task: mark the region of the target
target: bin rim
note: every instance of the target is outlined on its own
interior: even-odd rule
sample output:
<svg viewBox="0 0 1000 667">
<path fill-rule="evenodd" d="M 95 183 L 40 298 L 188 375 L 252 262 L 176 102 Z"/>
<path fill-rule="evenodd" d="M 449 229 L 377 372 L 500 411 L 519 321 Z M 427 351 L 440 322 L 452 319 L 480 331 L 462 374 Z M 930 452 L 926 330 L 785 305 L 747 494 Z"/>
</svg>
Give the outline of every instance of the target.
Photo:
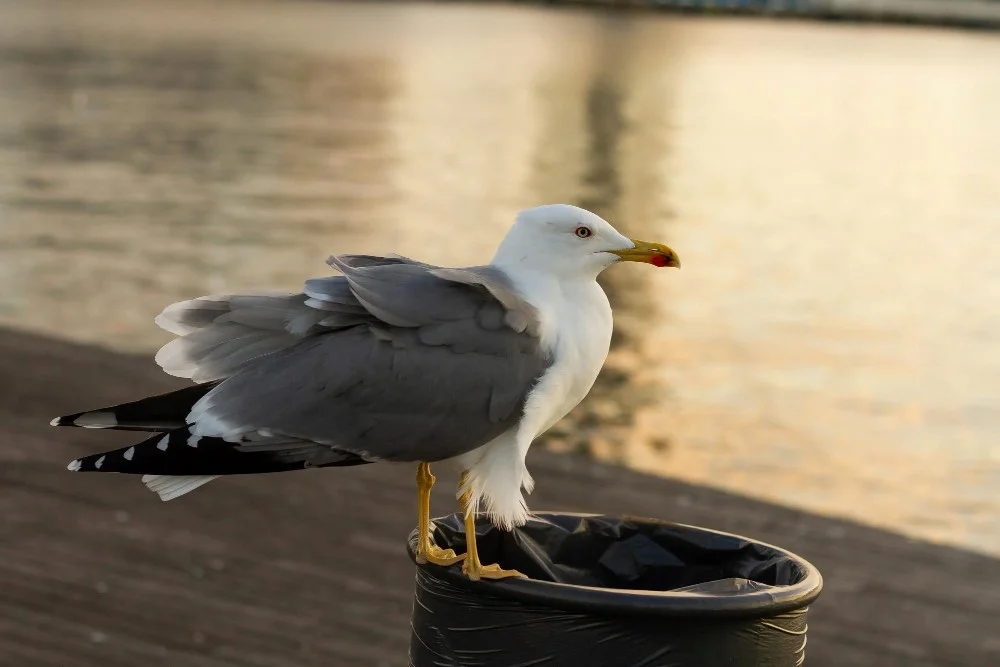
<svg viewBox="0 0 1000 667">
<path fill-rule="evenodd" d="M 462 573 L 461 563 L 446 567 L 429 564 L 417 564 L 418 573 L 443 580 L 457 587 L 486 595 L 567 611 L 609 616 L 738 618 L 749 619 L 770 617 L 806 607 L 821 594 L 823 583 L 819 570 L 807 560 L 783 548 L 741 535 L 697 526 L 644 517 L 591 513 L 533 511 L 530 517 L 545 520 L 550 517 L 598 518 L 619 519 L 635 523 L 654 523 L 676 529 L 744 541 L 772 550 L 796 563 L 805 574 L 800 581 L 789 585 L 770 585 L 765 589 L 725 596 L 677 591 L 654 591 L 595 587 L 525 578 L 472 581 Z M 410 557 L 416 564 L 417 529 L 409 534 L 407 550 Z M 430 520 L 433 535 L 435 521 L 461 517 L 457 512 Z M 486 515 L 478 514 L 477 521 L 484 519 Z"/>
</svg>

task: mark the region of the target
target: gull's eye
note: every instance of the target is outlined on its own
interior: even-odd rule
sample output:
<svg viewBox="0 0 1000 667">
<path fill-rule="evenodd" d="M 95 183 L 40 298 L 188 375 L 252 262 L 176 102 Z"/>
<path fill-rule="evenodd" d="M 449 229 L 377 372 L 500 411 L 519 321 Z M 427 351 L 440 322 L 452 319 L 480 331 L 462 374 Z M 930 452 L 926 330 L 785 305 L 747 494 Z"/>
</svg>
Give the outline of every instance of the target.
<svg viewBox="0 0 1000 667">
<path fill-rule="evenodd" d="M 575 235 L 579 238 L 583 239 L 588 238 L 592 236 L 592 230 L 588 227 L 584 226 L 580 226 L 575 229 Z"/>
</svg>

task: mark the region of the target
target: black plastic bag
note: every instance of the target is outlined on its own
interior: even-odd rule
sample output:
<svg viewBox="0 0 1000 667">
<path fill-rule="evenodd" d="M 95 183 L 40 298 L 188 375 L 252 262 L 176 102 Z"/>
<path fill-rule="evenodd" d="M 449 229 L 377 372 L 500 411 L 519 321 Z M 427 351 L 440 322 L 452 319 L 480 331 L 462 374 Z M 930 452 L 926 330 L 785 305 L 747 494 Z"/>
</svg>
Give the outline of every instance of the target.
<svg viewBox="0 0 1000 667">
<path fill-rule="evenodd" d="M 463 575 L 460 566 L 418 565 L 409 662 L 412 667 L 716 667 L 797 667 L 805 660 L 807 606 L 821 594 L 821 574 L 808 562 L 779 548 L 734 535 L 648 519 L 589 515 L 542 513 L 512 532 L 498 530 L 482 517 L 477 523 L 477 541 L 482 562 L 519 570 L 529 578 L 473 582 Z M 464 525 L 460 514 L 433 520 L 434 543 L 462 554 L 465 550 Z M 415 557 L 416 531 L 409 537 L 410 556 Z"/>
</svg>

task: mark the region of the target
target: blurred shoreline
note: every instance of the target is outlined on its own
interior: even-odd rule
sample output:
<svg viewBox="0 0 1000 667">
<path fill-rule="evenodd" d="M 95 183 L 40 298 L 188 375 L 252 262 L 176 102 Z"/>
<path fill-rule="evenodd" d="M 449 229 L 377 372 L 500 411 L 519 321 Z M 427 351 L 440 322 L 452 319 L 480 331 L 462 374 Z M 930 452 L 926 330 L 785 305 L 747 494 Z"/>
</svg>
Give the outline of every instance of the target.
<svg viewBox="0 0 1000 667">
<path fill-rule="evenodd" d="M 1000 29 L 1000 2 L 995 0 L 727 0 L 512 0 L 516 4 L 525 4 L 645 10 L 701 15 L 728 15 L 860 23 L 921 25 L 992 30 Z"/>
</svg>

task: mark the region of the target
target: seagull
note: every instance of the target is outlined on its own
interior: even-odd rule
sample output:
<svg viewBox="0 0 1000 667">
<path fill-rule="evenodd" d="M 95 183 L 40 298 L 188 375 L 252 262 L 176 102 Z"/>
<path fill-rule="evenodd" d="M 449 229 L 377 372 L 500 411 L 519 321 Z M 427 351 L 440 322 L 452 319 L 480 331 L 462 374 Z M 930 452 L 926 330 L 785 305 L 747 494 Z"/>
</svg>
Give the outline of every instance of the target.
<svg viewBox="0 0 1000 667">
<path fill-rule="evenodd" d="M 494 525 L 507 531 L 526 522 L 529 514 L 522 490 L 531 493 L 534 483 L 524 461 L 531 442 L 561 419 L 588 394 L 607 357 L 613 328 L 611 306 L 596 278 L 605 268 L 622 261 L 679 268 L 678 256 L 664 244 L 629 239 L 596 214 L 571 205 L 551 204 L 520 211 L 489 264 L 452 269 L 397 256 L 334 255 L 327 261 L 340 275 L 309 279 L 300 293 L 248 293 L 202 297 L 169 305 L 155 320 L 156 324 L 177 336 L 159 350 L 154 359 L 166 373 L 193 380 L 193 386 L 127 403 L 55 418 L 51 425 L 147 432 L 150 437 L 134 445 L 71 461 L 68 470 L 141 474 L 143 483 L 164 500 L 175 499 L 223 475 L 264 473 L 387 462 L 415 462 L 418 503 L 418 562 L 447 566 L 460 562 L 469 579 L 499 579 L 523 574 L 479 561 L 474 516 L 483 511 Z M 465 518 L 466 554 L 436 547 L 430 537 L 430 493 L 435 481 L 429 464 L 446 461 L 456 464 L 461 472 L 457 496 Z"/>
</svg>

